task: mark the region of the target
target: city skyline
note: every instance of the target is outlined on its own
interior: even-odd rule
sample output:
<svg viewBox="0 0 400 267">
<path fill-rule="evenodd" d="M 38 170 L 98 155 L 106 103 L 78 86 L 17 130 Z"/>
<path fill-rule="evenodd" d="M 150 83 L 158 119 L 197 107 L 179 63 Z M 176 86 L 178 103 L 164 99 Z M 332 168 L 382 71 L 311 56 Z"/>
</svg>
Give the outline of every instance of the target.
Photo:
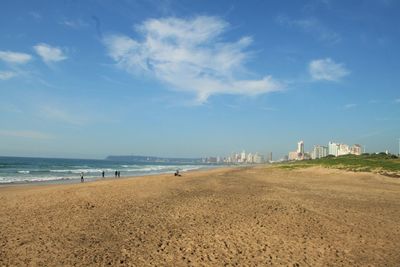
<svg viewBox="0 0 400 267">
<path fill-rule="evenodd" d="M 64 1 L 6 1 L 0 3 L 0 39 L 0 155 L 79 158 L 104 158 L 108 155 L 147 155 L 167 157 L 199 157 L 227 155 L 233 151 L 257 151 L 264 156 L 273 151 L 274 158 L 282 158 L 300 139 L 306 144 L 325 144 L 330 141 L 342 140 L 348 144 L 361 144 L 369 152 L 385 152 L 398 153 L 400 133 L 400 79 L 398 72 L 400 65 L 400 35 L 398 31 L 400 3 L 396 1 L 343 1 L 311 0 L 299 2 L 285 1 L 192 1 L 96 1 L 86 2 Z"/>
</svg>

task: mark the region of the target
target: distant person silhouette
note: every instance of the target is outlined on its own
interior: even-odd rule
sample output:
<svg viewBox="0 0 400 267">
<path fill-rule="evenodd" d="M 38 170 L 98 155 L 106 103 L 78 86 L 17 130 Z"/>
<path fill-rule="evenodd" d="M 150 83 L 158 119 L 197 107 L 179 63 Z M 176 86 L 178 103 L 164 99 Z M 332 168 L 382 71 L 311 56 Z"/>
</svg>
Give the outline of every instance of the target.
<svg viewBox="0 0 400 267">
<path fill-rule="evenodd" d="M 181 173 L 180 175 L 179 170 L 175 170 L 177 171 L 174 173 L 174 176 L 181 176 Z"/>
<path fill-rule="evenodd" d="M 120 177 L 120 171 L 118 171 L 118 177 Z"/>
<path fill-rule="evenodd" d="M 103 179 L 105 176 L 105 171 L 103 169 L 102 174 Z"/>
<path fill-rule="evenodd" d="M 117 178 L 118 173 L 116 169 L 115 174 L 115 178 Z"/>
<path fill-rule="evenodd" d="M 84 181 L 83 171 L 82 173 L 81 171 L 81 183 L 85 182 Z"/>
</svg>

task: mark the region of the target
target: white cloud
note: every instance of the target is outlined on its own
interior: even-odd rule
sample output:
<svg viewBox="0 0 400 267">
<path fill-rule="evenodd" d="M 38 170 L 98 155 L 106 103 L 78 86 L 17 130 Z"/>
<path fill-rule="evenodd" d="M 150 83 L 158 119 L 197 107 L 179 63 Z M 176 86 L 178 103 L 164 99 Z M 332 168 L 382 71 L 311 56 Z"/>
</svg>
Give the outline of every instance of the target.
<svg viewBox="0 0 400 267">
<path fill-rule="evenodd" d="M 55 138 L 51 135 L 44 133 L 36 131 L 26 130 L 0 130 L 0 136 L 17 137 L 27 138 L 36 139 L 52 139 Z"/>
<path fill-rule="evenodd" d="M 341 36 L 337 33 L 325 26 L 320 20 L 313 18 L 296 19 L 292 19 L 286 16 L 278 16 L 276 20 L 280 25 L 292 28 L 298 29 L 303 32 L 312 36 L 319 41 L 329 44 L 335 44 L 341 42 Z"/>
<path fill-rule="evenodd" d="M 0 71 L 0 80 L 7 80 L 12 78 L 17 75 L 13 72 L 7 71 Z"/>
<path fill-rule="evenodd" d="M 29 11 L 29 15 L 33 17 L 33 18 L 37 20 L 41 20 L 42 19 L 42 15 L 39 13 L 35 11 L 31 11 L 30 13 Z"/>
<path fill-rule="evenodd" d="M 53 47 L 49 45 L 44 43 L 40 43 L 33 47 L 36 52 L 42 59 L 45 63 L 56 62 L 61 61 L 67 59 L 66 55 L 64 53 L 61 49 L 57 47 Z"/>
<path fill-rule="evenodd" d="M 32 59 L 32 56 L 28 54 L 16 52 L 8 51 L 0 51 L 0 60 L 2 60 L 8 63 L 17 64 L 24 64 L 28 62 Z"/>
<path fill-rule="evenodd" d="M 351 73 L 345 68 L 343 64 L 337 63 L 335 63 L 332 59 L 328 58 L 324 58 L 326 59 L 320 59 L 314 60 L 309 63 L 309 72 L 311 76 L 314 80 L 318 80 L 337 81 L 341 79 L 342 77 L 346 76 Z"/>
<path fill-rule="evenodd" d="M 197 103 L 204 103 L 210 95 L 222 94 L 255 95 L 282 90 L 284 86 L 270 76 L 254 80 L 238 78 L 244 76 L 244 65 L 249 55 L 245 50 L 252 42 L 252 38 L 247 36 L 241 38 L 235 42 L 222 41 L 223 34 L 228 28 L 228 23 L 218 17 L 200 16 L 192 19 L 167 18 L 146 20 L 135 28 L 142 38 L 136 40 L 124 35 L 109 35 L 104 39 L 104 43 L 108 50 L 109 56 L 124 70 L 134 73 L 146 73 L 151 75 L 174 90 L 192 93 L 196 95 Z"/>
<path fill-rule="evenodd" d="M 357 107 L 357 104 L 351 103 L 352 104 L 347 104 L 342 107 L 343 110 L 346 110 L 351 109 Z"/>
<path fill-rule="evenodd" d="M 88 23 L 80 19 L 65 19 L 61 21 L 60 24 L 73 29 L 79 29 L 88 27 L 89 25 Z"/>
</svg>

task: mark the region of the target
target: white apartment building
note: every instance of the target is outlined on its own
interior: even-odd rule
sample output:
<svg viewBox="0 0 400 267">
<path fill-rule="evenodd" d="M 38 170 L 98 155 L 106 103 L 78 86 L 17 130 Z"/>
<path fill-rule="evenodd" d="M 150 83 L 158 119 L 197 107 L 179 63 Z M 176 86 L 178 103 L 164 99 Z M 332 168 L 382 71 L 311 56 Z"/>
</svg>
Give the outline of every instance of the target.
<svg viewBox="0 0 400 267">
<path fill-rule="evenodd" d="M 346 144 L 342 144 L 331 142 L 329 142 L 328 147 L 328 154 L 331 155 L 338 156 L 352 154 L 356 155 L 360 155 L 362 154 L 362 150 L 360 145 L 356 144 L 352 146 L 350 146 Z"/>
<path fill-rule="evenodd" d="M 356 155 L 361 155 L 362 153 L 362 149 L 361 145 L 357 144 L 353 145 L 350 149 L 350 153 Z"/>
<path fill-rule="evenodd" d="M 304 141 L 300 141 L 299 143 L 298 141 L 297 152 L 298 153 L 304 154 Z"/>
<path fill-rule="evenodd" d="M 248 153 L 246 158 L 246 162 L 249 163 L 253 163 L 253 157 L 252 153 Z"/>
<path fill-rule="evenodd" d="M 245 151 L 241 151 L 243 152 L 240 154 L 240 161 L 238 162 L 242 162 L 242 163 L 246 161 L 246 155 Z"/>
<path fill-rule="evenodd" d="M 288 160 L 298 160 L 298 155 L 299 155 L 297 151 L 291 151 L 293 152 L 289 152 L 288 156 Z"/>
<path fill-rule="evenodd" d="M 314 145 L 313 151 L 311 153 L 311 158 L 313 159 L 317 159 L 325 157 L 328 155 L 328 147 L 319 145 Z"/>
<path fill-rule="evenodd" d="M 349 145 L 345 144 L 339 144 L 338 156 L 345 155 L 351 154 L 350 153 L 350 149 Z"/>
<path fill-rule="evenodd" d="M 331 155 L 338 156 L 339 148 L 339 144 L 333 142 L 329 142 L 328 145 L 328 154 Z"/>
<path fill-rule="evenodd" d="M 256 153 L 253 157 L 253 163 L 263 163 L 263 158 L 260 154 Z"/>
</svg>

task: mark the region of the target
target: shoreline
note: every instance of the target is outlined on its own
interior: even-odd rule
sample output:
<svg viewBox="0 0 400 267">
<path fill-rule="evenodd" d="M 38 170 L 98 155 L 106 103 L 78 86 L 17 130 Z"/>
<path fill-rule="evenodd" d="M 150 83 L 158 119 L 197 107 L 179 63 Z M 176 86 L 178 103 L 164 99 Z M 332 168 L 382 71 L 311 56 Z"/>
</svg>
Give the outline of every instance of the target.
<svg viewBox="0 0 400 267">
<path fill-rule="evenodd" d="M 159 177 L 168 176 L 174 177 L 174 173 L 166 172 L 164 173 L 156 173 L 142 174 L 135 176 L 130 175 L 126 176 L 116 177 L 112 176 L 100 177 L 102 176 L 97 177 L 83 178 L 86 180 L 81 184 L 79 176 L 73 179 L 59 179 L 39 181 L 27 181 L 4 183 L 0 183 L 0 191 L 4 188 L 19 187 L 31 187 L 40 186 L 63 185 L 86 184 L 90 183 L 94 183 L 104 181 L 117 181 L 135 179 L 141 179 L 149 177 L 154 177 L 161 176 Z M 180 172 L 184 178 L 184 174 L 200 172 L 206 172 L 212 170 L 220 170 L 241 168 L 245 168 L 250 166 L 211 166 L 192 170 L 182 171 Z"/>
<path fill-rule="evenodd" d="M 106 177 L 114 177 L 114 172 L 119 171 L 121 175 L 127 177 L 148 175 L 164 173 L 172 173 L 177 170 L 182 171 L 213 168 L 227 165 L 223 164 L 210 164 L 204 163 L 200 164 L 195 162 L 191 163 L 171 162 L 153 162 L 149 161 L 145 163 L 135 162 L 97 160 L 65 159 L 53 158 L 43 159 L 39 158 L 11 157 L 0 157 L 0 184 L 27 184 L 39 182 L 44 183 L 69 183 L 74 180 L 80 179 L 81 172 L 86 180 L 95 180 L 102 177 L 102 172 L 105 172 Z"/>
</svg>

